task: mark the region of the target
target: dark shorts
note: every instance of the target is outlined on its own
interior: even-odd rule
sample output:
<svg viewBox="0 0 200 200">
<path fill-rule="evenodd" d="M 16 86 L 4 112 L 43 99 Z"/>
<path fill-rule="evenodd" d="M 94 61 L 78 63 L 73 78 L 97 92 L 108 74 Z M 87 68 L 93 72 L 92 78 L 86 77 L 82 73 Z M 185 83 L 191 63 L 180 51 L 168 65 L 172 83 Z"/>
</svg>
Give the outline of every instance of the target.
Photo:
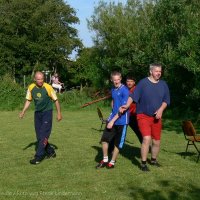
<svg viewBox="0 0 200 200">
<path fill-rule="evenodd" d="M 105 142 L 109 143 L 113 140 L 114 140 L 114 144 L 117 148 L 121 149 L 122 148 L 125 141 L 127 129 L 127 125 L 115 125 L 111 128 L 113 129 L 109 129 L 105 128 L 101 139 L 101 142 Z"/>
</svg>

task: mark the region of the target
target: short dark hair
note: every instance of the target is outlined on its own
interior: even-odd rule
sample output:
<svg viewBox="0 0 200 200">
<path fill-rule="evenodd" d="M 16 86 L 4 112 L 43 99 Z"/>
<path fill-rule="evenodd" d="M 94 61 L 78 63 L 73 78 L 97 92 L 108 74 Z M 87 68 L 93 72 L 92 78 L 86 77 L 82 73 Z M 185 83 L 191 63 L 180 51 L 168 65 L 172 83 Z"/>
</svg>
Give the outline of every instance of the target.
<svg viewBox="0 0 200 200">
<path fill-rule="evenodd" d="M 132 80 L 136 82 L 136 79 L 133 75 L 129 74 L 126 76 L 126 80 Z"/>
</svg>

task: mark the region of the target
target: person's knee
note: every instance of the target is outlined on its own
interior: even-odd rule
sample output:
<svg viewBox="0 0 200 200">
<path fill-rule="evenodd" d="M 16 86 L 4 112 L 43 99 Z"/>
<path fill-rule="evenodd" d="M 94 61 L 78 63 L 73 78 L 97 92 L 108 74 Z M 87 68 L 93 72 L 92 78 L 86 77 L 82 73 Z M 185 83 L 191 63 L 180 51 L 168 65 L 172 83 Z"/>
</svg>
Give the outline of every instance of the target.
<svg viewBox="0 0 200 200">
<path fill-rule="evenodd" d="M 150 136 L 146 136 L 144 137 L 143 138 L 143 142 L 142 143 L 146 145 L 149 145 L 151 141 L 151 137 Z"/>
<path fill-rule="evenodd" d="M 101 143 L 103 147 L 108 147 L 108 142 L 102 141 Z"/>
<path fill-rule="evenodd" d="M 157 140 L 153 139 L 152 142 L 153 145 L 156 146 L 160 146 L 160 140 Z"/>
</svg>

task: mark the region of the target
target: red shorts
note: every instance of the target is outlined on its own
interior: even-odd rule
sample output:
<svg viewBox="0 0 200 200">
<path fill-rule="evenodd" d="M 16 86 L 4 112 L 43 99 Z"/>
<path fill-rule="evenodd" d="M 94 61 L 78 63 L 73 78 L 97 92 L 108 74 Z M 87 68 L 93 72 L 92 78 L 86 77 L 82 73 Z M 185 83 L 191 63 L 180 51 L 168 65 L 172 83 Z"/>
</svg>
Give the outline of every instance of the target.
<svg viewBox="0 0 200 200">
<path fill-rule="evenodd" d="M 162 124 L 162 122 L 160 118 L 159 120 L 154 118 L 154 117 L 143 114 L 137 114 L 137 119 L 139 128 L 141 133 L 143 137 L 146 136 L 150 136 L 154 139 L 156 140 L 160 140 L 161 136 Z"/>
</svg>

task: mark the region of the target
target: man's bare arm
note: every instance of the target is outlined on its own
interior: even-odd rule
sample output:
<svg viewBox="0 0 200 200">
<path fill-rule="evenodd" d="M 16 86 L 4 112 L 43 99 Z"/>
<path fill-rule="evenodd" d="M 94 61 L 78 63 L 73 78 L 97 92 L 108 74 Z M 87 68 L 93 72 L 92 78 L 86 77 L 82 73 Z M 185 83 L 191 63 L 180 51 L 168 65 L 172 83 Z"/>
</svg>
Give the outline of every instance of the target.
<svg viewBox="0 0 200 200">
<path fill-rule="evenodd" d="M 29 108 L 31 101 L 27 100 L 26 101 L 24 105 L 24 107 L 22 111 L 21 113 L 20 111 L 19 117 L 22 119 L 24 116 L 27 109 Z"/>
<path fill-rule="evenodd" d="M 57 112 L 57 120 L 60 121 L 62 120 L 62 117 L 60 105 L 58 100 L 56 100 L 55 103 L 56 108 Z"/>
</svg>

